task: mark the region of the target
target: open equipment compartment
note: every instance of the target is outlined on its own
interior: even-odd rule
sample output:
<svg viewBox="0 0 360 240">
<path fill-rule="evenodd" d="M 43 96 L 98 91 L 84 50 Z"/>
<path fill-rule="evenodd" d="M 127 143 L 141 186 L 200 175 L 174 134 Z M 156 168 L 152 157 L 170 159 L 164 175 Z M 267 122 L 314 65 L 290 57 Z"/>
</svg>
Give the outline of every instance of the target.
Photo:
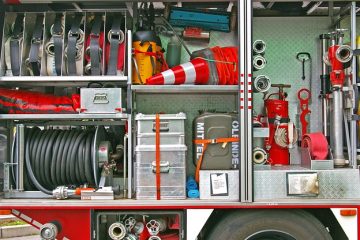
<svg viewBox="0 0 360 240">
<path fill-rule="evenodd" d="M 127 113 L 125 64 L 126 41 L 124 32 L 126 28 L 126 14 L 123 9 L 77 12 L 63 6 L 52 12 L 47 5 L 42 6 L 23 12 L 5 12 L 1 58 L 1 125 L 8 129 L 4 133 L 4 152 L 2 164 L 2 199 L 42 199 L 47 198 L 64 199 L 73 197 L 87 199 L 101 198 L 105 199 L 124 198 L 127 194 L 128 184 L 127 175 L 127 145 L 131 138 L 127 133 L 125 126 L 130 117 Z M 121 54 L 115 58 L 116 62 L 122 60 L 121 72 L 116 72 L 105 79 L 101 77 L 105 68 L 105 51 L 98 51 L 99 68 L 102 72 L 83 78 L 84 65 L 85 37 L 99 37 L 96 32 L 92 32 L 92 20 L 96 13 L 101 14 L 99 31 L 109 33 L 106 14 L 109 10 L 111 16 L 121 17 L 122 47 Z M 6 44 L 11 37 L 19 42 L 19 72 L 17 77 L 5 67 L 11 59 L 11 54 L 6 55 L 7 51 L 12 52 Z M 35 62 L 31 62 L 33 44 L 37 47 Z M 98 40 L 92 45 L 105 46 L 105 39 L 103 35 L 101 45 Z M 78 49 L 71 53 L 67 50 L 70 45 L 71 50 Z M 15 36 L 13 28 L 21 35 Z M 69 61 L 68 52 L 74 61 Z M 37 67 L 36 74 L 33 67 Z"/>
<path fill-rule="evenodd" d="M 278 17 L 268 16 L 259 9 L 254 10 L 259 14 L 264 16 L 254 17 L 253 24 L 253 33 L 254 45 L 258 38 L 266 42 L 266 51 L 260 56 L 265 56 L 268 61 L 266 67 L 254 72 L 254 110 L 253 114 L 254 134 L 254 201 L 289 199 L 350 199 L 356 199 L 360 197 L 360 182 L 356 160 L 348 149 L 353 149 L 357 139 L 350 140 L 350 136 L 357 134 L 352 126 L 355 106 L 354 105 L 353 90 L 358 91 L 357 87 L 353 87 L 352 74 L 358 70 L 349 71 L 349 67 L 352 63 L 352 51 L 354 38 L 350 38 L 351 34 L 356 34 L 356 30 L 350 26 L 349 5 L 343 4 L 345 15 L 330 25 L 328 17 L 318 13 L 307 16 L 286 16 Z M 336 39 L 336 46 L 343 55 L 335 55 L 331 58 L 330 53 L 332 44 L 331 39 Z M 336 84 L 335 71 L 346 73 L 341 82 Z M 265 88 L 271 84 L 278 84 L 261 94 L 257 89 Z M 305 146 L 300 144 L 303 140 L 303 133 L 309 134 Z M 283 146 L 279 148 L 282 136 L 285 141 Z M 293 130 L 291 141 L 289 134 L 290 128 Z M 287 97 L 280 97 L 276 95 L 285 93 Z M 295 179 L 309 183 L 303 185 Z M 254 58 L 259 55 L 254 48 Z M 349 30 L 340 30 L 336 32 L 336 28 Z M 277 3 L 277 7 L 281 7 L 281 3 Z M 263 130 L 264 125 L 269 131 Z M 335 192 L 334 189 L 343 189 Z M 344 36 L 344 40 L 338 39 Z M 335 66 L 333 71 L 331 65 Z"/>
<path fill-rule="evenodd" d="M 22 4 L 4 8 L 4 20 L 0 64 L 0 95 L 13 105 L 5 107 L 0 100 L 0 168 L 1 206 L 13 210 L 13 214 L 39 220 L 38 224 L 30 223 L 58 238 L 155 240 L 164 239 L 246 239 L 250 236 L 273 237 L 272 229 L 300 240 L 302 235 L 285 226 L 293 222 L 307 230 L 304 234 L 322 239 L 340 239 L 352 235 L 345 228 L 338 233 L 341 216 L 332 208 L 346 206 L 359 210 L 360 178 L 354 147 L 357 143 L 357 97 L 355 58 L 354 15 L 360 4 L 343 2 L 293 3 L 255 1 L 185 2 L 126 2 L 109 0 L 97 3 L 83 0 L 73 3 L 57 0 L 44 4 L 24 5 L 28 0 L 21 0 Z M 16 14 L 24 13 L 24 30 L 22 35 L 20 75 L 15 77 L 6 72 L 6 44 Z M 44 16 L 40 51 L 40 76 L 33 76 L 26 63 L 30 50 L 36 17 Z M 165 232 L 145 230 L 149 235 L 143 236 L 126 225 L 141 222 L 145 228 L 150 219 L 163 218 L 174 225 Z M 246 228 L 262 219 L 269 224 L 263 233 L 258 225 L 253 232 Z M 81 218 L 87 219 L 82 231 L 73 231 L 70 225 Z M 317 139 L 303 139 L 303 133 L 316 133 Z M 333 23 L 325 10 L 334 9 Z M 315 153 L 311 146 L 324 141 Z M 152 223 L 156 227 L 164 223 L 163 219 Z M 275 225 L 274 215 L 283 221 Z M 227 223 L 235 227 L 227 232 Z M 351 28 L 350 34 L 341 28 Z M 323 209 L 310 209 L 315 205 Z M 295 215 L 304 216 L 298 220 Z"/>
<path fill-rule="evenodd" d="M 254 71 L 253 82 L 254 97 L 247 96 L 248 100 L 254 103 L 252 110 L 249 102 L 247 111 L 253 110 L 254 121 L 249 126 L 243 117 L 235 121 L 241 109 L 244 91 L 236 87 L 234 73 L 241 70 L 240 65 L 236 63 L 235 51 L 228 47 L 236 45 L 237 31 L 233 26 L 233 11 L 215 12 L 213 16 L 221 20 L 224 15 L 229 27 L 225 32 L 221 25 L 213 27 L 220 31 L 202 31 L 200 40 L 192 36 L 194 29 L 182 29 L 180 20 L 174 20 L 178 11 L 183 10 L 168 4 L 155 10 L 161 13 L 164 9 L 169 11 L 168 20 L 174 24 L 175 29 L 170 28 L 165 18 L 158 14 L 154 19 L 146 13 L 146 6 L 139 4 L 139 15 L 132 19 L 133 27 L 126 20 L 128 14 L 125 10 L 111 11 L 105 8 L 96 10 L 44 12 L 25 12 L 24 41 L 22 53 L 22 75 L 29 75 L 25 68 L 24 62 L 29 52 L 30 37 L 37 16 L 44 16 L 43 45 L 44 51 L 39 53 L 41 57 L 41 78 L 48 74 L 49 57 L 47 52 L 54 51 L 53 46 L 47 47 L 51 39 L 56 18 L 60 20 L 60 33 L 63 32 L 62 45 L 63 58 L 61 62 L 62 75 L 68 75 L 67 46 L 71 37 L 76 37 L 75 47 L 78 51 L 76 68 L 75 79 L 84 75 L 84 70 L 89 63 L 90 41 L 91 37 L 97 37 L 99 46 L 98 53 L 99 66 L 97 71 L 104 77 L 108 75 L 111 41 L 115 39 L 120 43 L 117 47 L 120 58 L 128 57 L 121 67 L 116 66 L 115 75 L 124 74 L 125 65 L 129 66 L 137 62 L 126 77 L 128 82 L 135 81 L 127 90 L 128 96 L 127 103 L 111 114 L 116 114 L 126 111 L 131 114 L 131 126 L 135 126 L 135 114 L 140 113 L 147 115 L 160 112 L 170 114 L 182 112 L 186 113 L 183 143 L 187 147 L 186 160 L 186 177 L 208 176 L 196 171 L 236 170 L 250 166 L 242 165 L 241 148 L 238 144 L 239 138 L 244 129 L 254 125 L 254 176 L 254 200 L 296 198 L 301 199 L 300 195 L 294 196 L 285 191 L 289 183 L 288 172 L 313 172 L 317 174 L 314 184 L 319 184 L 317 199 L 326 198 L 358 198 L 358 184 L 347 185 L 347 181 L 340 181 L 345 177 L 352 179 L 356 178 L 356 170 L 347 168 L 333 169 L 330 149 L 327 161 L 311 161 L 306 151 L 298 146 L 302 138 L 300 116 L 297 110 L 299 106 L 298 91 L 305 87 L 317 92 L 321 91 L 318 77 L 323 57 L 319 56 L 318 38 L 319 33 L 328 32 L 328 18 L 319 16 L 309 17 L 254 17 L 253 25 L 252 58 L 251 66 Z M 207 69 L 208 79 L 183 79 L 188 84 L 177 86 L 164 86 L 157 82 L 162 73 L 169 74 L 160 56 L 175 44 L 182 44 L 182 40 L 176 40 L 173 30 L 182 32 L 186 37 L 186 46 L 179 55 L 181 63 L 194 65 L 196 69 Z M 283 101 L 289 110 L 279 114 L 273 113 L 265 114 L 262 97 L 265 92 L 273 91 L 271 84 L 293 84 L 287 93 L 289 101 Z M 198 126 L 198 116 L 211 118 L 207 124 L 204 119 L 205 133 L 207 128 L 220 130 L 224 123 L 226 114 L 233 114 L 233 119 L 224 136 L 218 133 L 202 136 L 202 141 L 220 138 L 230 138 L 222 144 L 210 142 L 206 154 L 204 149 L 205 143 L 196 138 L 201 132 L 194 131 Z M 276 131 L 276 121 L 280 122 L 281 133 L 286 138 L 286 131 L 292 130 L 292 148 L 289 153 L 280 148 L 273 152 L 273 143 L 282 139 L 271 140 Z M 129 197 L 135 197 L 134 193 L 137 174 L 133 174 L 136 167 L 136 147 L 139 143 L 133 140 L 127 164 L 129 179 Z M 340 196 L 327 194 L 322 182 L 327 182 L 327 178 L 334 180 L 334 184 L 344 182 L 346 191 Z M 147 62 L 154 74 L 146 79 L 149 84 L 141 84 L 133 79 L 141 69 Z M 6 13 L 4 28 L 3 49 L 11 26 L 10 22 L 17 18 L 15 13 Z M 308 131 L 317 132 L 321 130 L 321 119 L 311 114 Z M 74 113 L 80 110 L 80 118 L 93 118 L 84 113 L 106 113 L 90 110 L 82 105 L 79 109 L 74 109 Z M 205 158 L 216 158 L 216 153 L 220 156 L 229 154 L 231 163 L 218 160 L 218 166 Z M 321 111 L 321 101 L 313 96 L 309 104 L 313 112 Z M 63 90 L 56 88 L 56 93 L 76 93 L 80 89 L 68 88 Z M 133 58 L 122 49 L 125 43 L 129 46 L 132 41 Z M 267 110 L 283 104 L 278 102 L 265 101 Z M 278 75 L 285 59 L 287 63 L 287 75 Z M 156 30 L 157 37 L 153 38 L 149 36 L 136 33 Z M 268 181 L 277 183 L 270 186 L 277 191 L 266 191 L 263 187 Z M 204 157 L 203 166 L 197 169 L 196 165 L 200 157 Z M 100 102 L 108 102 L 107 98 L 94 93 Z M 128 28 L 133 28 L 133 39 L 124 31 Z M 131 135 L 135 140 L 139 133 L 135 127 Z M 148 44 L 149 54 L 140 49 Z M 99 29 L 93 32 L 94 22 L 99 25 Z M 85 88 L 80 99 L 85 102 Z M 34 120 L 37 116 L 20 116 Z M 102 82 L 99 86 L 107 88 L 108 84 Z M 178 84 L 183 80 L 175 78 L 174 83 Z M 279 85 L 281 91 L 289 86 Z M 165 79 L 165 84 L 169 84 L 170 79 Z M 302 74 L 302 63 L 306 67 Z M 239 181 L 241 174 L 233 180 Z M 4 115 L 5 118 L 17 117 Z M 251 115 L 240 115 L 246 118 Z M 192 76 L 189 71 L 186 76 Z M 208 37 L 209 42 L 203 40 Z M 352 159 L 351 166 L 355 166 Z M 346 84 L 345 89 L 351 86 Z M 45 91 L 52 90 L 46 87 Z M 290 121 L 295 124 L 286 124 Z M 276 27 L 283 24 L 282 28 Z M 211 123 L 216 125 L 206 126 Z"/>
<path fill-rule="evenodd" d="M 180 211 L 154 211 L 97 211 L 92 215 L 94 215 L 96 234 L 94 238 L 98 240 L 107 239 L 120 239 L 125 236 L 129 239 L 137 239 L 137 238 L 154 240 L 163 239 L 180 239 L 178 240 L 186 239 L 185 234 L 183 230 L 185 222 L 184 213 Z"/>
</svg>

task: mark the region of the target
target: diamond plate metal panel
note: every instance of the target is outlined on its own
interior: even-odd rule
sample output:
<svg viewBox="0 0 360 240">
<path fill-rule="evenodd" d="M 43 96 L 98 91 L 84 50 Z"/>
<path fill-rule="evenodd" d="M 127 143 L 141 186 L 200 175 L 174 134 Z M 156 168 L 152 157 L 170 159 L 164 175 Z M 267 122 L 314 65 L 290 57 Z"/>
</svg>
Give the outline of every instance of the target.
<svg viewBox="0 0 360 240">
<path fill-rule="evenodd" d="M 254 172 L 254 179 L 255 201 L 271 199 L 297 199 L 301 198 L 320 199 L 351 199 L 360 198 L 360 183 L 359 170 L 353 169 L 347 169 L 325 170 L 314 171 L 306 169 L 296 168 L 289 168 L 288 170 L 284 169 L 278 170 L 259 170 Z M 286 181 L 286 172 L 317 172 L 319 180 L 319 195 L 315 197 L 305 197 L 287 196 Z"/>
<path fill-rule="evenodd" d="M 166 114 L 182 112 L 186 113 L 187 118 L 185 121 L 185 142 L 188 148 L 187 155 L 187 174 L 192 176 L 195 172 L 195 167 L 193 163 L 193 142 L 192 144 L 193 136 L 193 121 L 199 114 L 199 110 L 215 110 L 219 112 L 232 112 L 236 111 L 237 93 L 229 94 L 201 94 L 197 93 L 189 94 L 171 94 L 163 93 L 159 94 L 147 93 L 136 94 L 136 112 L 147 114 L 160 113 L 168 113 Z"/>
</svg>

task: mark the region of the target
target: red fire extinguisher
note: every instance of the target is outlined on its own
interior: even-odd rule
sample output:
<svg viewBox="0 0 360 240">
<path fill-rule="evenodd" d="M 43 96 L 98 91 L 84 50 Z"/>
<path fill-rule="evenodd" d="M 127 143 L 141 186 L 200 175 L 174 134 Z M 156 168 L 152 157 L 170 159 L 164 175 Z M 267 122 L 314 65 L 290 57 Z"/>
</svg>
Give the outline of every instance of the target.
<svg viewBox="0 0 360 240">
<path fill-rule="evenodd" d="M 292 122 L 291 124 L 288 113 L 288 101 L 285 100 L 287 96 L 282 89 L 291 87 L 291 85 L 279 84 L 273 84 L 270 86 L 279 88 L 278 92 L 269 94 L 264 101 L 265 107 L 267 114 L 269 125 L 269 138 L 266 139 L 265 143 L 265 147 L 269 154 L 269 163 L 272 165 L 289 165 L 290 161 L 289 152 L 289 147 L 296 142 L 297 138 L 297 134 Z M 274 96 L 278 94 L 278 99 L 270 99 L 270 97 Z"/>
</svg>

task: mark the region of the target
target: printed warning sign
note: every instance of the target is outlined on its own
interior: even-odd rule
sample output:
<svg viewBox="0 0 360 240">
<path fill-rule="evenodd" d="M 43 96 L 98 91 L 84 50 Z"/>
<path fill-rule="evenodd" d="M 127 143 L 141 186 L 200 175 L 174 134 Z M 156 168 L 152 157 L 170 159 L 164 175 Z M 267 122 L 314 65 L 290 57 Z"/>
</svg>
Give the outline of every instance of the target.
<svg viewBox="0 0 360 240">
<path fill-rule="evenodd" d="M 226 173 L 220 173 L 222 174 L 213 173 L 215 174 L 210 174 L 211 191 L 211 195 L 214 196 L 227 196 L 228 194 L 228 177 Z"/>
</svg>

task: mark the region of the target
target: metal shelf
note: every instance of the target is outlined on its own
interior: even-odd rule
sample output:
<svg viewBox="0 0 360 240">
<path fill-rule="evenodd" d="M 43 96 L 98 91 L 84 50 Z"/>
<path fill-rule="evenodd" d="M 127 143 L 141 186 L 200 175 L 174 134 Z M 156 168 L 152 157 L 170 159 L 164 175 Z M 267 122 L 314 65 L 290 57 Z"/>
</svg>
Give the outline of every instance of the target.
<svg viewBox="0 0 360 240">
<path fill-rule="evenodd" d="M 131 87 L 132 91 L 136 92 L 137 93 L 237 93 L 238 91 L 238 86 L 236 85 L 132 85 Z"/>
<path fill-rule="evenodd" d="M 97 3 L 100 1 L 96 0 L 75 0 L 77 1 L 71 0 L 21 0 L 20 2 L 23 4 L 45 3 L 49 4 L 50 3 L 76 3 L 93 2 Z M 115 0 L 106 0 L 105 3 L 108 2 L 108 3 L 115 2 L 139 2 L 139 0 L 121 0 L 123 1 Z M 217 0 L 217 2 L 237 2 L 234 0 Z M 164 0 L 161 2 L 177 2 L 174 0 Z M 207 2 L 210 0 L 199 0 L 196 2 Z M 183 0 L 180 2 L 191 2 L 191 0 Z M 149 2 L 156 2 L 156 0 L 152 0 Z"/>
<path fill-rule="evenodd" d="M 0 114 L 0 120 L 85 120 L 90 119 L 88 120 L 95 119 L 93 120 L 113 119 L 126 119 L 128 118 L 128 114 L 121 113 L 107 114 L 85 114 L 81 113 L 79 114 Z"/>
<path fill-rule="evenodd" d="M 140 200 L 127 199 L 111 200 L 75 200 L 69 199 L 65 200 L 45 199 L 25 199 L 0 199 L 1 206 L 5 208 L 16 208 L 17 210 L 27 208 L 50 208 L 57 207 L 68 208 L 79 207 L 97 209 L 107 209 L 109 208 L 114 209 L 139 208 L 144 208 L 144 206 L 149 208 L 158 207 L 164 207 L 173 209 L 193 207 L 210 208 L 242 208 L 255 207 L 267 205 L 278 206 L 292 206 L 296 205 L 303 206 L 317 206 L 320 204 L 335 206 L 359 205 L 359 199 L 336 199 L 336 201 L 333 199 L 308 199 L 299 197 L 295 199 L 270 199 L 266 201 L 256 201 L 252 203 L 241 203 L 236 201 L 228 202 L 230 201 L 212 200 L 199 200 L 197 199 L 193 200 L 189 199 L 183 200 Z"/>
<path fill-rule="evenodd" d="M 63 86 L 85 86 L 91 82 L 105 82 L 120 83 L 126 84 L 128 79 L 127 76 L 21 76 L 17 77 L 9 76 L 0 77 L 0 85 L 17 86 L 15 87 L 24 86 L 32 86 L 36 85 L 47 86 L 54 86 L 58 85 Z"/>
</svg>

